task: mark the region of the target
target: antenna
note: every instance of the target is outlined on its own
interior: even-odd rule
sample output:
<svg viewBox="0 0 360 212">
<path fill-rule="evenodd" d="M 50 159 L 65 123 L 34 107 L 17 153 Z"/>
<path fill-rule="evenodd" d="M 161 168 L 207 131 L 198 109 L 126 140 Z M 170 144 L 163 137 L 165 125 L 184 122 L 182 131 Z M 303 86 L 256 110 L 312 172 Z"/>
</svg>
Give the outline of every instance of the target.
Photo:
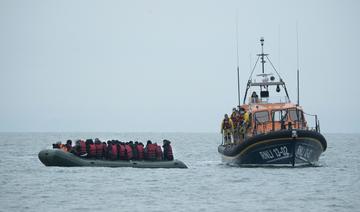
<svg viewBox="0 0 360 212">
<path fill-rule="evenodd" d="M 278 26 L 278 70 L 280 73 L 280 64 L 281 60 L 279 59 L 281 59 L 280 54 L 280 48 L 281 50 L 280 46 L 281 48 L 280 41 L 280 23 Z"/>
<path fill-rule="evenodd" d="M 251 74 L 252 68 L 252 56 L 250 52 L 249 55 L 249 68 Z"/>
<path fill-rule="evenodd" d="M 237 78 L 238 94 L 238 106 L 240 106 L 240 89 L 239 72 L 239 52 L 238 48 L 239 44 L 238 37 L 238 11 L 236 14 L 236 44 L 237 60 Z"/>
<path fill-rule="evenodd" d="M 261 56 L 262 70 L 263 75 L 264 73 L 264 63 L 265 65 L 264 54 L 263 48 L 264 42 L 264 37 L 261 37 L 260 40 L 261 44 L 262 52 L 260 56 Z"/>
<path fill-rule="evenodd" d="M 297 47 L 297 103 L 298 107 L 300 105 L 299 102 L 299 40 L 298 36 L 299 38 L 298 33 L 298 22 L 296 22 L 296 31 Z"/>
</svg>

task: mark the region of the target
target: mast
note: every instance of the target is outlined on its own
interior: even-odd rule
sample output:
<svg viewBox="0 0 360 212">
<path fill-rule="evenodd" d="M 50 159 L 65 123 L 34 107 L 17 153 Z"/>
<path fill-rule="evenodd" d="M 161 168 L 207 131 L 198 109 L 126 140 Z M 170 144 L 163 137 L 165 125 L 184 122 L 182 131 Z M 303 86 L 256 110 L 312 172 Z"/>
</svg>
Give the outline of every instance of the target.
<svg viewBox="0 0 360 212">
<path fill-rule="evenodd" d="M 299 50 L 298 39 L 299 41 L 298 36 L 298 24 L 296 21 L 296 29 L 297 37 L 296 35 L 297 41 L 297 103 L 298 107 L 300 105 L 299 102 Z"/>
<path fill-rule="evenodd" d="M 263 75 L 264 73 L 264 63 L 265 65 L 264 54 L 263 48 L 264 42 L 264 38 L 262 37 L 260 38 L 262 51 L 261 56 L 262 70 Z"/>
<path fill-rule="evenodd" d="M 266 61 L 265 60 L 265 56 L 266 58 L 268 54 L 264 54 L 264 47 L 263 49 L 264 43 L 264 37 L 262 37 L 260 38 L 261 46 L 261 54 L 257 54 L 257 56 L 261 58 L 262 68 L 262 74 L 264 74 L 265 70 L 264 65 Z"/>
<path fill-rule="evenodd" d="M 239 71 L 239 59 L 238 44 L 239 46 L 238 37 L 238 14 L 236 14 L 236 43 L 237 59 L 237 83 L 238 99 L 238 106 L 240 106 L 240 88 Z"/>
<path fill-rule="evenodd" d="M 287 99 L 290 103 L 290 99 L 287 90 L 285 82 L 282 80 L 281 76 L 272 63 L 267 54 L 264 53 L 264 47 L 263 49 L 264 43 L 264 38 L 262 37 L 260 38 L 262 50 L 260 54 L 257 54 L 257 59 L 253 68 L 250 74 L 247 84 L 243 101 L 245 105 L 246 98 L 249 90 L 252 87 L 260 86 L 260 96 L 262 96 L 262 88 L 264 88 L 267 93 L 267 95 L 265 92 L 264 97 L 268 97 L 268 87 L 271 86 L 278 86 L 276 87 L 282 86 L 286 94 Z M 252 76 L 259 61 L 261 58 L 262 68 L 262 74 L 258 75 L 259 76 L 265 77 L 273 74 L 265 74 L 265 70 L 264 65 L 266 61 L 265 62 L 265 57 L 273 69 L 276 73 L 278 75 L 279 79 L 278 81 L 274 81 L 275 79 L 274 77 L 270 78 L 270 81 L 264 80 L 266 81 L 258 82 L 252 81 Z M 278 87 L 277 90 L 279 89 Z M 277 91 L 278 92 L 281 90 Z"/>
</svg>

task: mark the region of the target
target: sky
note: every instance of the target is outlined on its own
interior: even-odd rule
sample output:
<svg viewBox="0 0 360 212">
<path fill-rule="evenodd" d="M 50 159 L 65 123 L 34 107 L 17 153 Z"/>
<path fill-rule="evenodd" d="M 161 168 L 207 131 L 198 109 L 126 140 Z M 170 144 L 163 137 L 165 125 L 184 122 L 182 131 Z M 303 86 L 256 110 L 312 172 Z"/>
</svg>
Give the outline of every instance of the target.
<svg viewBox="0 0 360 212">
<path fill-rule="evenodd" d="M 220 1 L 207 0 L 199 1 L 138 0 L 126 1 L 62 0 L 0 0 L 0 132 L 197 132 L 219 132 L 222 117 L 237 105 L 236 50 L 236 38 L 238 38 L 241 98 L 250 72 L 250 64 L 255 62 L 256 54 L 260 52 L 259 38 L 263 36 L 265 40 L 265 50 L 287 84 L 291 101 L 296 102 L 297 40 L 296 25 L 298 29 L 300 84 L 300 103 L 307 113 L 318 114 L 323 133 L 360 133 L 359 114 L 360 98 L 358 88 L 360 77 L 359 62 L 360 36 L 360 1 L 341 0 L 297 1 L 290 0 Z M 236 36 L 236 16 L 238 21 L 238 36 Z"/>
</svg>

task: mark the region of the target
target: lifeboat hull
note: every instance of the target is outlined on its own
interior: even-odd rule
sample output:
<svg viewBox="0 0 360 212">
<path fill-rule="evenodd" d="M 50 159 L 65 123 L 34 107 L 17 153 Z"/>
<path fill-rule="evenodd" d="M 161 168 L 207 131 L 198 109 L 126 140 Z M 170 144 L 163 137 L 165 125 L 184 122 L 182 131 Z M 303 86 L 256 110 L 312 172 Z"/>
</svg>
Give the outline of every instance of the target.
<svg viewBox="0 0 360 212">
<path fill-rule="evenodd" d="M 222 157 L 222 161 L 230 165 L 249 166 L 298 166 L 317 165 L 320 155 L 326 150 L 327 146 L 325 138 L 318 132 L 306 130 L 284 130 L 253 136 L 242 143 L 235 145 L 226 145 L 228 146 L 221 145 L 217 148 Z"/>
<path fill-rule="evenodd" d="M 128 161 L 118 160 L 114 161 L 106 160 L 88 159 L 79 157 L 74 155 L 74 154 L 57 149 L 46 149 L 39 152 L 38 156 L 40 161 L 46 166 L 74 167 L 78 166 L 95 167 L 123 167 L 146 168 L 188 168 L 183 162 L 179 160 L 167 161 L 142 161 L 132 160 Z"/>
</svg>

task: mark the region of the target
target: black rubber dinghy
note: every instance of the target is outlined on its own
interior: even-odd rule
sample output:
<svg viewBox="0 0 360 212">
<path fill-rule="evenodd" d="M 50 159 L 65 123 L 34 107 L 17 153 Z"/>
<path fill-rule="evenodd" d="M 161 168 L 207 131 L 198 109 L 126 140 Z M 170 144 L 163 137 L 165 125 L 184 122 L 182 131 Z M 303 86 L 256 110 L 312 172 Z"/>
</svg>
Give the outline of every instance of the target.
<svg viewBox="0 0 360 212">
<path fill-rule="evenodd" d="M 92 159 L 82 158 L 75 155 L 74 154 L 57 149 L 47 149 L 40 151 L 38 155 L 39 159 L 44 165 L 49 166 L 72 167 L 77 167 L 81 166 L 88 167 L 122 167 L 145 168 L 188 168 L 183 162 L 179 160 L 167 161 L 148 161 L 140 160 L 142 161 L 132 160 L 128 161 L 118 160 L 114 161 L 97 159 Z"/>
</svg>

